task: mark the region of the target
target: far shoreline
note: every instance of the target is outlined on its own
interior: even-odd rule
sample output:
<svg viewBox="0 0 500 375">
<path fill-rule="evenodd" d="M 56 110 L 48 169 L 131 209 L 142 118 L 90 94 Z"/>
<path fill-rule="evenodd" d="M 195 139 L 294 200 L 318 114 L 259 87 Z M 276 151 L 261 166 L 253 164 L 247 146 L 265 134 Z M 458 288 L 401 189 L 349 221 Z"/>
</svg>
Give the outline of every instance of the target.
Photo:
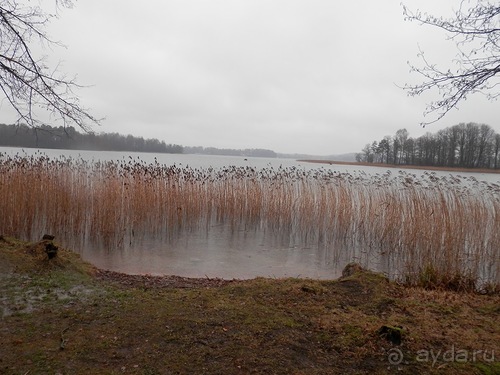
<svg viewBox="0 0 500 375">
<path fill-rule="evenodd" d="M 472 168 L 447 167 L 431 166 L 403 165 L 390 164 L 378 163 L 356 162 L 340 161 L 329 160 L 313 159 L 302 159 L 297 162 L 317 163 L 321 164 L 338 165 L 366 166 L 398 169 L 407 169 L 430 170 L 439 171 L 460 172 L 477 173 L 481 173 L 500 174 L 500 169 Z"/>
</svg>

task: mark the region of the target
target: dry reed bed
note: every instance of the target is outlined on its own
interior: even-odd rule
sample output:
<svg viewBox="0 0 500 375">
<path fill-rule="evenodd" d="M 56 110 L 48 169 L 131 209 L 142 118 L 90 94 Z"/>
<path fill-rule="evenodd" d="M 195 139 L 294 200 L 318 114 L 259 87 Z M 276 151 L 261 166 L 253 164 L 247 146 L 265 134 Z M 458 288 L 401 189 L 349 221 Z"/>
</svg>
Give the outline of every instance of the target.
<svg viewBox="0 0 500 375">
<path fill-rule="evenodd" d="M 377 259 L 391 276 L 404 279 L 411 284 L 449 282 L 460 288 L 479 284 L 485 280 L 498 288 L 500 272 L 500 186 L 477 181 L 471 177 L 437 177 L 435 173 L 426 173 L 423 178 L 401 171 L 397 174 L 369 175 L 341 173 L 323 169 L 307 170 L 296 168 L 269 168 L 256 170 L 248 167 L 228 167 L 219 170 L 147 164 L 132 159 L 112 162 L 89 162 L 68 158 L 50 159 L 42 155 L 30 157 L 0 155 L 0 233 L 27 239 L 39 238 L 42 233 L 56 233 L 68 246 L 89 241 L 100 242 L 111 248 L 135 239 L 153 236 L 166 240 L 190 230 L 210 230 L 211 226 L 223 224 L 233 231 L 260 230 L 300 246 L 316 245 L 328 248 L 333 252 L 345 252 L 365 264 Z"/>
</svg>

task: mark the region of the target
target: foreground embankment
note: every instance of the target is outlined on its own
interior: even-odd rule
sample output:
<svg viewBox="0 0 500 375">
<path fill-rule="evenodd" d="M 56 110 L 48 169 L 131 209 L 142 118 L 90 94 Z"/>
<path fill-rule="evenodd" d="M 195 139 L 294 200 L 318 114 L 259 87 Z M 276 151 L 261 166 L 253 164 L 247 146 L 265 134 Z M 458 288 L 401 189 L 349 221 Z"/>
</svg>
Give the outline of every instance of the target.
<svg viewBox="0 0 500 375">
<path fill-rule="evenodd" d="M 23 242 L 0 236 L 0 373 L 7 374 L 221 374 L 414 374 L 418 373 L 453 374 L 498 374 L 500 370 L 500 327 L 497 323 L 500 312 L 500 296 L 406 287 L 389 281 L 383 276 L 352 266 L 347 267 L 341 279 L 328 281 L 297 279 L 212 280 L 124 275 L 95 269 L 72 252 L 61 248 L 49 238 L 37 243 Z"/>
</svg>

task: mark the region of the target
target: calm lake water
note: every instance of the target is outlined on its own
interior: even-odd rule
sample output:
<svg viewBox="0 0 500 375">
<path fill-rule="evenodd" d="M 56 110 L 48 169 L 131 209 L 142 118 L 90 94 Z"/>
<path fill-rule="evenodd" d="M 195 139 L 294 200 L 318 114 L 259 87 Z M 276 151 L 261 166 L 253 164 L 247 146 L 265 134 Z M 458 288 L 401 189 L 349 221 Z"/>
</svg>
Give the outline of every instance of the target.
<svg viewBox="0 0 500 375">
<path fill-rule="evenodd" d="M 89 161 L 103 161 L 138 160 L 148 163 L 152 163 L 156 161 L 161 164 L 197 168 L 213 168 L 218 169 L 229 166 L 247 166 L 257 168 L 299 167 L 306 170 L 321 169 L 343 172 L 367 174 L 372 175 L 384 173 L 390 169 L 393 173 L 398 173 L 395 168 L 331 164 L 300 162 L 294 159 L 274 158 L 243 157 L 212 155 L 184 154 L 167 154 L 124 152 L 72 150 L 40 149 L 0 147 L 0 153 L 8 155 L 35 155 L 40 153 L 52 158 L 65 157 L 79 158 Z M 446 171 L 431 171 L 438 176 L 448 176 L 452 175 L 471 176 L 478 180 L 490 183 L 500 183 L 500 173 L 482 173 L 462 172 L 458 173 Z M 425 170 L 417 169 L 404 169 L 404 171 L 420 176 L 425 173 Z"/>
<path fill-rule="evenodd" d="M 110 248 L 89 243 L 71 246 L 86 260 L 101 268 L 133 274 L 151 274 L 155 275 L 172 274 L 190 277 L 212 277 L 245 279 L 259 276 L 270 277 L 295 277 L 329 279 L 338 277 L 345 264 L 352 261 L 360 261 L 377 270 L 385 271 L 392 266 L 384 257 L 373 258 L 361 252 L 336 248 L 319 243 L 308 244 L 304 246 L 287 235 L 281 236 L 253 228 L 239 228 L 235 230 L 225 225 L 213 225 L 208 230 L 186 231 L 181 235 L 168 240 L 160 240 L 153 238 L 138 240 L 123 244 L 118 248 Z M 229 166 L 249 166 L 257 169 L 266 168 L 293 167 L 306 170 L 321 169 L 351 173 L 355 175 L 374 175 L 386 173 L 391 168 L 320 164 L 301 162 L 291 159 L 278 159 L 220 156 L 111 152 L 104 152 L 37 149 L 0 148 L 0 153 L 7 155 L 37 155 L 41 153 L 52 158 L 65 157 L 79 158 L 89 161 L 125 161 L 134 160 L 183 167 L 220 169 Z M 478 180 L 500 184 L 500 175 L 484 173 L 462 173 L 458 175 L 472 177 Z M 414 174 L 417 178 L 427 172 L 420 170 L 407 170 L 406 173 Z M 454 174 L 447 172 L 434 172 L 438 176 L 449 176 Z M 54 232 L 58 239 L 66 236 Z M 397 170 L 392 169 L 391 173 L 396 174 Z"/>
</svg>

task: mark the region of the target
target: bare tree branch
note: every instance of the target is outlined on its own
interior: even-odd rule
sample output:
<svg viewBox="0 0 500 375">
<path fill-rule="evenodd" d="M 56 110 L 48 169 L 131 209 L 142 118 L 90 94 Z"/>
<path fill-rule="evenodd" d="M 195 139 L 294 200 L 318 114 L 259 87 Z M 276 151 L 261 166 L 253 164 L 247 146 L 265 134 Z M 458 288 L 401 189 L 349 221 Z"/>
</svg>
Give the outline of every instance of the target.
<svg viewBox="0 0 500 375">
<path fill-rule="evenodd" d="M 86 131 L 90 131 L 93 125 L 98 125 L 100 120 L 91 115 L 86 108 L 81 106 L 79 98 L 74 94 L 74 90 L 82 88 L 74 79 L 69 79 L 55 69 L 51 71 L 45 62 L 44 58 L 35 58 L 31 47 L 32 43 L 38 43 L 50 45 L 61 45 L 48 37 L 45 28 L 56 15 L 47 13 L 37 6 L 21 5 L 19 1 L 11 0 L 0 0 L 0 88 L 9 104 L 13 107 L 18 116 L 17 123 L 23 123 L 36 128 L 45 123 L 36 114 L 38 108 L 49 112 L 50 116 L 56 121 L 61 121 L 65 127 L 74 124 Z M 72 7 L 72 0 L 56 0 L 56 7 Z"/>
<path fill-rule="evenodd" d="M 458 108 L 458 104 L 471 94 L 482 93 L 491 101 L 499 97 L 500 93 L 495 90 L 499 83 L 498 76 L 500 69 L 500 6 L 493 4 L 488 1 L 479 0 L 472 6 L 466 7 L 471 2 L 462 0 L 459 8 L 450 19 L 435 16 L 419 11 L 413 12 L 403 5 L 403 12 L 406 21 L 414 21 L 441 29 L 448 33 L 448 40 L 453 41 L 458 51 L 456 56 L 452 61 L 458 68 L 444 71 L 428 61 L 422 51 L 418 54 L 423 64 L 418 67 L 410 63 L 411 71 L 418 73 L 424 77 L 424 81 L 416 85 L 406 84 L 403 88 L 407 91 L 409 96 L 417 96 L 427 91 L 437 90 L 441 98 L 428 104 L 423 116 L 436 113 L 436 119 L 420 124 L 424 126 L 438 121 L 454 108 Z"/>
</svg>

